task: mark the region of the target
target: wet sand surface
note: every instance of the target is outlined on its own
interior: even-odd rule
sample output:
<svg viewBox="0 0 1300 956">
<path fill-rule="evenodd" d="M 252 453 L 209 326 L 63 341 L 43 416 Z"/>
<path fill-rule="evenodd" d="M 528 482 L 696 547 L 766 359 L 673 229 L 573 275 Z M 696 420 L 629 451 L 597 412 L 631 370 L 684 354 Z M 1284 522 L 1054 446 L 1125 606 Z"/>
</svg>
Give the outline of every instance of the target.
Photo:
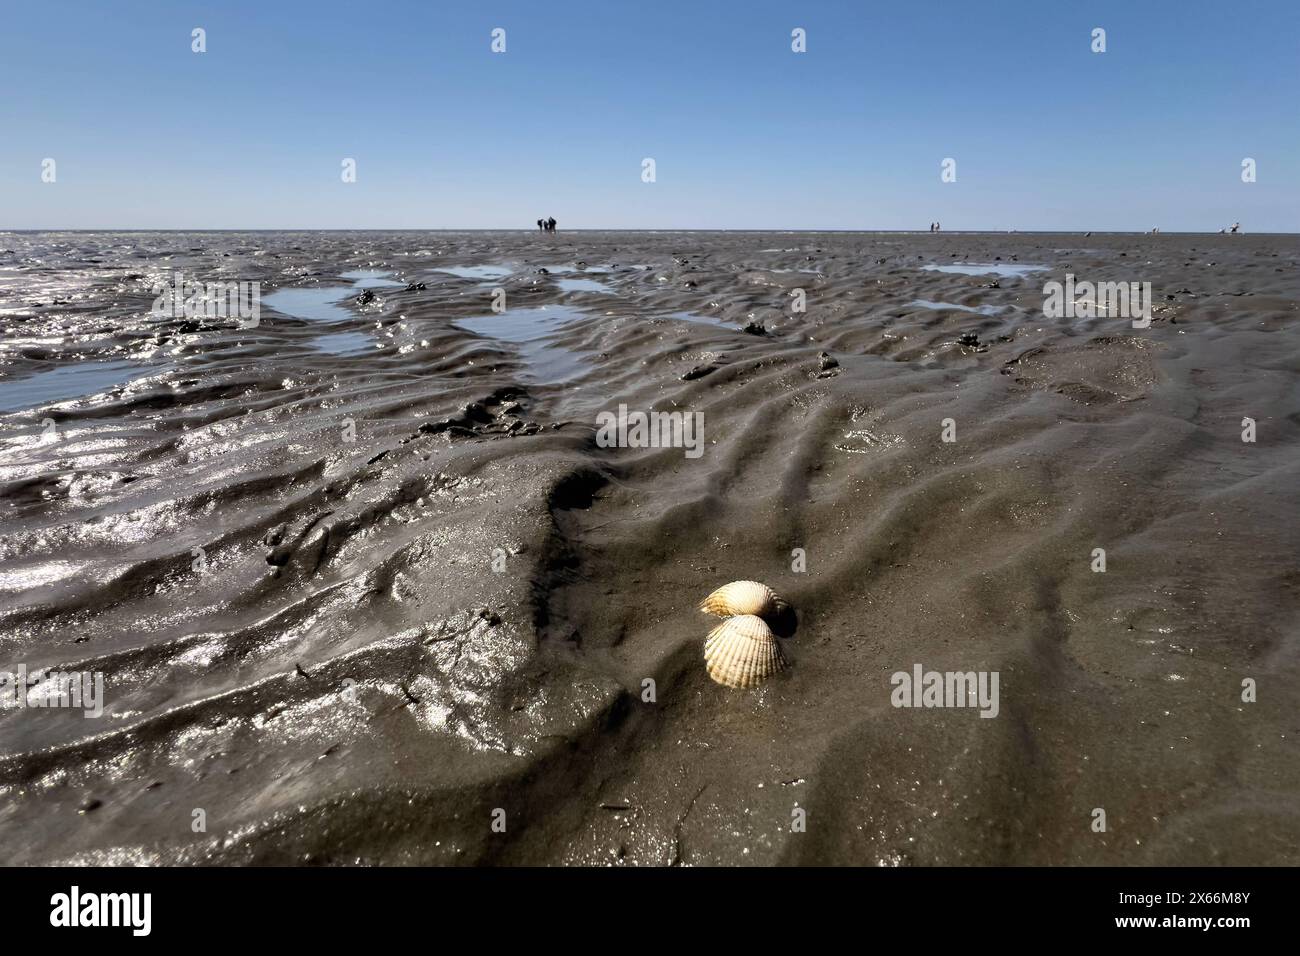
<svg viewBox="0 0 1300 956">
<path fill-rule="evenodd" d="M 0 670 L 102 672 L 106 710 L 0 709 L 0 839 L 5 863 L 518 864 L 1300 864 L 1300 529 L 1300 240 L 1290 236 L 522 232 L 518 233 L 0 233 Z M 799 626 L 782 644 L 792 667 L 754 691 L 727 690 L 704 674 L 702 597 L 735 578 L 765 581 L 794 605 Z M 1151 281 L 1156 311 L 1149 329 L 1119 317 L 1044 319 L 1043 282 L 1069 274 L 1093 281 Z M 260 281 L 261 323 L 152 315 L 153 287 L 177 270 L 199 281 Z M 891 707 L 891 673 L 924 669 L 1000 673 L 1000 712 Z M 704 413 L 704 451 L 598 447 L 596 413 L 628 408 Z M 1257 422 L 1257 441 L 1242 442 L 1243 417 Z"/>
</svg>

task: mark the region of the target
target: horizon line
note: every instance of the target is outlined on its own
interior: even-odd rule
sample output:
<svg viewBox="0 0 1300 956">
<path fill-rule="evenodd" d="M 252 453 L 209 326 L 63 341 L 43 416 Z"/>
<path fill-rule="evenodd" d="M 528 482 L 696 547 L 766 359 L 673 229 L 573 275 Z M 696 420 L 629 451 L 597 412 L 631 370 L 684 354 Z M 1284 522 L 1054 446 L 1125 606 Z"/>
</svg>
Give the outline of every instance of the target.
<svg viewBox="0 0 1300 956">
<path fill-rule="evenodd" d="M 682 232 L 791 234 L 808 233 L 884 234 L 951 235 L 1125 235 L 1140 236 L 1183 235 L 1209 236 L 1220 235 L 1299 236 L 1300 231 L 1281 231 L 1239 232 L 1192 230 L 1149 231 L 1102 229 L 956 229 L 934 232 L 912 229 L 788 228 L 687 227 L 677 228 L 576 227 L 565 229 L 566 233 L 618 232 L 623 233 L 677 233 Z M 90 233 L 127 233 L 328 232 L 446 233 L 483 232 L 540 232 L 534 227 L 296 227 L 30 227 L 0 228 L 0 234 L 69 232 Z"/>
</svg>

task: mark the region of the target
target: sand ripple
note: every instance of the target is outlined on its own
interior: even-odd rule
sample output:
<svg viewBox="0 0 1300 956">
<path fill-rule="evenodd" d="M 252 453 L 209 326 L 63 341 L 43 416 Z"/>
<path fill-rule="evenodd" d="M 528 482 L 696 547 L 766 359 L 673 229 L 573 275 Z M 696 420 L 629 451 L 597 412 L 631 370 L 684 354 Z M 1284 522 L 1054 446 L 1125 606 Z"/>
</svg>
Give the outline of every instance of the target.
<svg viewBox="0 0 1300 956">
<path fill-rule="evenodd" d="M 103 673 L 105 715 L 0 708 L 0 829 L 9 862 L 744 863 L 1298 863 L 1300 822 L 1287 808 L 1300 779 L 1289 738 L 1297 700 L 1300 391 L 1296 376 L 1299 243 L 1280 237 L 1069 236 L 804 234 L 86 234 L 0 235 L 0 399 L 0 666 Z M 751 693 L 725 691 L 704 676 L 696 602 L 719 582 L 766 580 L 799 610 L 790 671 Z M 259 326 L 150 315 L 153 282 L 177 268 L 203 278 L 260 281 L 264 291 L 342 286 L 357 269 L 387 274 L 394 282 L 351 293 L 327 319 L 263 312 Z M 1041 283 L 1069 272 L 1099 281 L 1151 281 L 1160 307 L 1147 331 L 1116 318 L 1046 320 Z M 889 674 L 919 662 L 931 669 L 1000 671 L 1001 715 L 891 708 Z M 618 405 L 704 413 L 706 452 L 598 447 L 594 414 Z M 544 340 L 478 334 L 498 287 L 518 314 L 550 306 Z M 977 275 L 928 268 L 956 263 L 1044 266 Z M 358 336 L 365 349 L 324 348 L 321 336 Z M 1240 701 L 1242 678 L 1258 681 L 1259 703 Z M 793 807 L 808 810 L 807 833 L 790 832 Z M 1089 830 L 1097 806 L 1107 808 L 1110 833 Z M 1258 442 L 1241 442 L 1241 418 L 1258 421 Z M 506 834 L 490 831 L 493 809 L 507 811 Z M 1107 550 L 1107 573 L 1089 570 L 1097 547 Z"/>
</svg>

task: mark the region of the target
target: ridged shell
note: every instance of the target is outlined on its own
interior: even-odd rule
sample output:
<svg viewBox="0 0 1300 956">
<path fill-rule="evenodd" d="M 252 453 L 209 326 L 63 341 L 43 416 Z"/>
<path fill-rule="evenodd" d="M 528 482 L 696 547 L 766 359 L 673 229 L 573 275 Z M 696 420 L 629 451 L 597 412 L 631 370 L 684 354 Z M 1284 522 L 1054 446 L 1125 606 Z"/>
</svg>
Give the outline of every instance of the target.
<svg viewBox="0 0 1300 956">
<path fill-rule="evenodd" d="M 783 611 L 786 605 L 772 589 L 761 583 L 753 581 L 735 581 L 718 588 L 700 604 L 699 609 L 703 612 L 721 616 L 752 615 L 763 617 L 774 617 Z"/>
<path fill-rule="evenodd" d="M 753 615 L 740 615 L 728 619 L 712 630 L 705 641 L 704 657 L 708 674 L 716 682 L 725 686 L 742 689 L 753 687 L 787 667 L 787 662 L 771 630 L 761 618 Z"/>
</svg>

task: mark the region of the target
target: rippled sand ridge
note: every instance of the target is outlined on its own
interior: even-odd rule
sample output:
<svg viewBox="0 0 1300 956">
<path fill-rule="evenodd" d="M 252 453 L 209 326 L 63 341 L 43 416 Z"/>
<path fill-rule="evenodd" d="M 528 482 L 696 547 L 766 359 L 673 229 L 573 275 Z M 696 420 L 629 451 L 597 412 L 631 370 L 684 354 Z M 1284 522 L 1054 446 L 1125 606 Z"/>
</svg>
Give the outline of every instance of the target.
<svg viewBox="0 0 1300 956">
<path fill-rule="evenodd" d="M 104 711 L 0 707 L 0 835 L 11 863 L 1228 864 L 1299 863 L 1300 537 L 1300 241 L 1292 236 L 606 232 L 560 233 L 0 233 L 0 671 L 102 673 Z M 704 669 L 702 598 L 734 580 L 764 581 L 788 600 L 797 620 L 778 640 L 788 667 L 751 690 L 716 685 Z M 1045 318 L 1043 284 L 1070 274 L 1096 281 L 1150 281 L 1155 307 L 1149 329 L 1117 316 Z M 923 669 L 999 674 L 999 711 L 893 706 L 891 675 Z M 597 443 L 597 415 L 622 406 L 703 416 L 703 453 Z M 259 321 L 158 315 L 155 288 L 179 271 L 196 280 L 259 282 Z"/>
</svg>

